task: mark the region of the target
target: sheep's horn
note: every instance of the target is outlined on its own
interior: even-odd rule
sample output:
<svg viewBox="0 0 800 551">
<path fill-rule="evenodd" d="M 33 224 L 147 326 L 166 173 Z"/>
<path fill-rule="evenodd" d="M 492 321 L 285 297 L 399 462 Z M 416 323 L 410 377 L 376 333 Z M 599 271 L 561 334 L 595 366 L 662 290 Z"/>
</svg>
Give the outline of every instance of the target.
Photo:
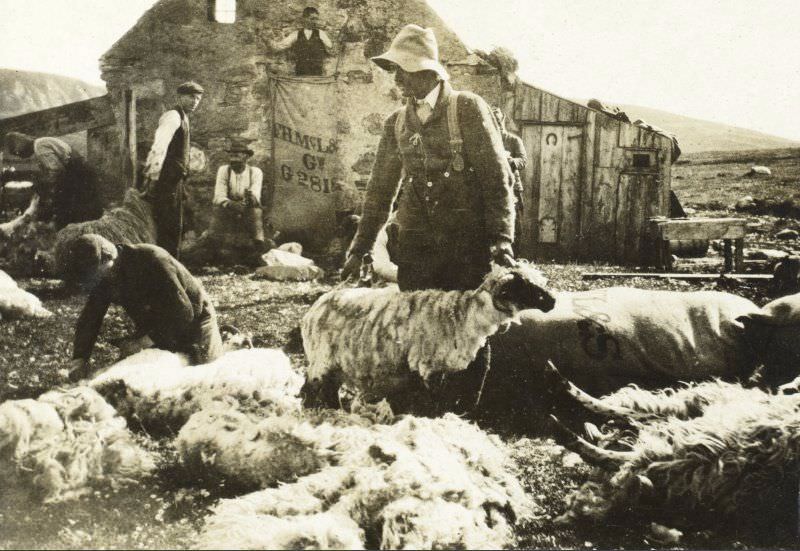
<svg viewBox="0 0 800 551">
<path fill-rule="evenodd" d="M 573 398 L 587 410 L 594 413 L 610 418 L 620 418 L 626 420 L 634 419 L 638 416 L 636 411 L 622 407 L 609 405 L 583 391 L 563 376 L 551 361 L 548 361 L 545 370 L 545 376 L 549 379 L 549 383 L 556 389 L 567 394 Z"/>
<path fill-rule="evenodd" d="M 560 422 L 556 416 L 550 415 L 554 431 L 554 436 L 557 442 L 569 450 L 579 455 L 588 463 L 602 468 L 608 470 L 616 470 L 625 462 L 633 459 L 637 455 L 633 452 L 623 452 L 603 449 L 588 442 L 576 434 Z"/>
</svg>

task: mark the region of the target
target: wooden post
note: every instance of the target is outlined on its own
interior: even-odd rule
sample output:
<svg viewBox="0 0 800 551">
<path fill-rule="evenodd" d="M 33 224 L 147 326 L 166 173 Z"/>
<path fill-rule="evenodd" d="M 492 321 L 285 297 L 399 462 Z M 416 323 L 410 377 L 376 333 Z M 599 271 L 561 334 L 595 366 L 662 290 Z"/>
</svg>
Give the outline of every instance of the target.
<svg viewBox="0 0 800 551">
<path fill-rule="evenodd" d="M 733 240 L 727 239 L 723 239 L 724 247 L 724 271 L 729 272 L 733 271 L 732 241 Z"/>
<path fill-rule="evenodd" d="M 124 138 L 125 156 L 125 173 L 129 188 L 137 186 L 138 157 L 137 148 L 137 137 L 136 124 L 137 120 L 136 103 L 136 92 L 130 88 L 124 91 L 125 115 L 125 134 Z"/>
<path fill-rule="evenodd" d="M 744 238 L 738 238 L 734 240 L 734 267 L 736 272 L 741 273 L 744 269 Z"/>
</svg>

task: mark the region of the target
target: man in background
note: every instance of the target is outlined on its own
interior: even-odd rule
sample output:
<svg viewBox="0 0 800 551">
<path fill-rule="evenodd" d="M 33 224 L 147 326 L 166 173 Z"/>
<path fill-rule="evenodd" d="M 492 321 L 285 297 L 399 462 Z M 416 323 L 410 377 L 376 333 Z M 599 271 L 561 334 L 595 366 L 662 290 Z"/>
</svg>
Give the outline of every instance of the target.
<svg viewBox="0 0 800 551">
<path fill-rule="evenodd" d="M 291 49 L 295 59 L 295 75 L 300 76 L 322 76 L 325 58 L 331 55 L 333 48 L 333 44 L 326 32 L 320 28 L 318 10 L 313 7 L 307 7 L 303 10 L 302 27 L 298 30 L 292 32 L 281 41 L 271 47 L 274 51 L 279 52 Z"/>
<path fill-rule="evenodd" d="M 6 147 L 11 154 L 25 158 L 34 157 L 40 171 L 34 186 L 34 193 L 39 194 L 40 200 L 36 218 L 41 221 L 54 221 L 57 230 L 71 223 L 96 219 L 102 216 L 103 211 L 96 174 L 70 145 L 60 139 L 52 137 L 35 138 L 18 132 L 9 132 L 5 139 Z"/>
<path fill-rule="evenodd" d="M 248 164 L 248 159 L 255 153 L 246 144 L 233 140 L 228 150 L 229 162 L 218 169 L 213 201 L 214 209 L 210 233 L 212 239 L 219 240 L 224 234 L 245 232 L 251 241 L 251 248 L 258 254 L 265 252 L 265 242 L 261 203 L 263 173 L 259 168 Z"/>
<path fill-rule="evenodd" d="M 517 249 L 522 235 L 522 219 L 524 212 L 523 194 L 524 190 L 522 182 L 521 174 L 527 164 L 527 157 L 523 141 L 519 136 L 508 131 L 505 124 L 505 116 L 502 110 L 498 107 L 494 107 L 492 111 L 500 129 L 507 157 L 508 163 L 512 171 L 514 178 L 513 188 L 514 192 L 516 217 L 515 218 L 515 238 L 514 245 Z"/>
<path fill-rule="evenodd" d="M 198 84 L 192 81 L 181 84 L 177 89 L 177 105 L 172 109 L 167 111 L 160 117 L 154 140 L 146 161 L 144 170 L 146 197 L 153 207 L 153 214 L 157 232 L 157 244 L 165 249 L 173 256 L 178 257 L 183 225 L 183 206 L 184 192 L 183 183 L 189 172 L 190 148 L 190 133 L 189 114 L 193 112 L 200 103 L 204 89 Z"/>
</svg>

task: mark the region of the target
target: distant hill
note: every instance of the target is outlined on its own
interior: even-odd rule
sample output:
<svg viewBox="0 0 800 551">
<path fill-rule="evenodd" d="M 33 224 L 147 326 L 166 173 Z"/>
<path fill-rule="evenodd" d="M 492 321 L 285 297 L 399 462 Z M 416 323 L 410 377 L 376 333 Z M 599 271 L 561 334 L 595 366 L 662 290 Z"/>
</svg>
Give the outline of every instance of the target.
<svg viewBox="0 0 800 551">
<path fill-rule="evenodd" d="M 660 110 L 645 107 L 630 105 L 617 105 L 627 113 L 631 120 L 642 119 L 649 123 L 674 133 L 677 137 L 682 151 L 688 153 L 712 151 L 736 151 L 792 147 L 800 146 L 800 142 L 795 141 L 729 125 L 687 117 Z"/>
<path fill-rule="evenodd" d="M 15 69 L 0 69 L 0 118 L 11 117 L 70 103 L 100 96 L 106 93 L 105 88 L 84 82 L 78 79 L 44 73 L 35 73 L 27 71 L 19 71 Z"/>
<path fill-rule="evenodd" d="M 4 118 L 58 106 L 103 95 L 106 93 L 103 87 L 89 84 L 77 79 L 51 74 L 0 68 L 0 118 Z"/>
<path fill-rule="evenodd" d="M 104 87 L 89 84 L 74 78 L 51 74 L 0 68 L 0 119 L 37 111 L 103 95 L 106 93 Z M 83 155 L 86 155 L 86 131 L 60 137 Z"/>
</svg>

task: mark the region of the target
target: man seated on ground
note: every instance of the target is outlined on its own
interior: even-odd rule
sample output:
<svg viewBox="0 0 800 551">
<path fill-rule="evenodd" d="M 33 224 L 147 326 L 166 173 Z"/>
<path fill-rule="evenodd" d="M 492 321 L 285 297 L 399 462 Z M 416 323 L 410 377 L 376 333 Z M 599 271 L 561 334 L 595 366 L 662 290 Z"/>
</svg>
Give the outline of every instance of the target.
<svg viewBox="0 0 800 551">
<path fill-rule="evenodd" d="M 255 153 L 243 143 L 234 141 L 228 150 L 229 162 L 218 169 L 213 201 L 214 207 L 209 236 L 213 242 L 219 243 L 224 242 L 227 235 L 246 233 L 251 251 L 259 255 L 266 251 L 261 204 L 261 196 L 263 173 L 259 168 L 249 165 L 247 160 Z"/>
<path fill-rule="evenodd" d="M 326 57 L 330 56 L 333 50 L 333 44 L 325 31 L 320 29 L 318 9 L 312 7 L 307 7 L 303 10 L 302 27 L 298 30 L 292 32 L 281 41 L 271 46 L 274 51 L 279 52 L 291 49 L 295 59 L 295 75 L 300 76 L 322 76 L 324 72 L 324 62 Z"/>
<path fill-rule="evenodd" d="M 35 184 L 34 191 L 40 196 L 39 208 L 35 219 L 46 222 L 53 221 L 57 230 L 71 223 L 96 219 L 102 216 L 103 210 L 96 175 L 83 158 L 67 143 L 57 138 L 49 137 L 36 138 L 17 132 L 10 132 L 5 139 L 6 146 L 9 152 L 23 158 L 34 157 L 41 172 Z"/>
<path fill-rule="evenodd" d="M 112 303 L 119 304 L 134 322 L 136 333 L 126 344 L 131 347 L 136 340 L 140 343 L 148 338 L 156 348 L 187 354 L 192 365 L 207 363 L 222 355 L 222 342 L 215 310 L 200 281 L 193 277 L 185 267 L 162 248 L 151 244 L 116 245 L 96 234 L 88 234 L 79 238 L 74 248 L 75 260 L 82 265 L 100 267 L 83 274 L 82 287 L 90 295 L 77 321 L 69 379 L 75 381 L 89 376 L 89 360 L 107 310 Z"/>
</svg>

